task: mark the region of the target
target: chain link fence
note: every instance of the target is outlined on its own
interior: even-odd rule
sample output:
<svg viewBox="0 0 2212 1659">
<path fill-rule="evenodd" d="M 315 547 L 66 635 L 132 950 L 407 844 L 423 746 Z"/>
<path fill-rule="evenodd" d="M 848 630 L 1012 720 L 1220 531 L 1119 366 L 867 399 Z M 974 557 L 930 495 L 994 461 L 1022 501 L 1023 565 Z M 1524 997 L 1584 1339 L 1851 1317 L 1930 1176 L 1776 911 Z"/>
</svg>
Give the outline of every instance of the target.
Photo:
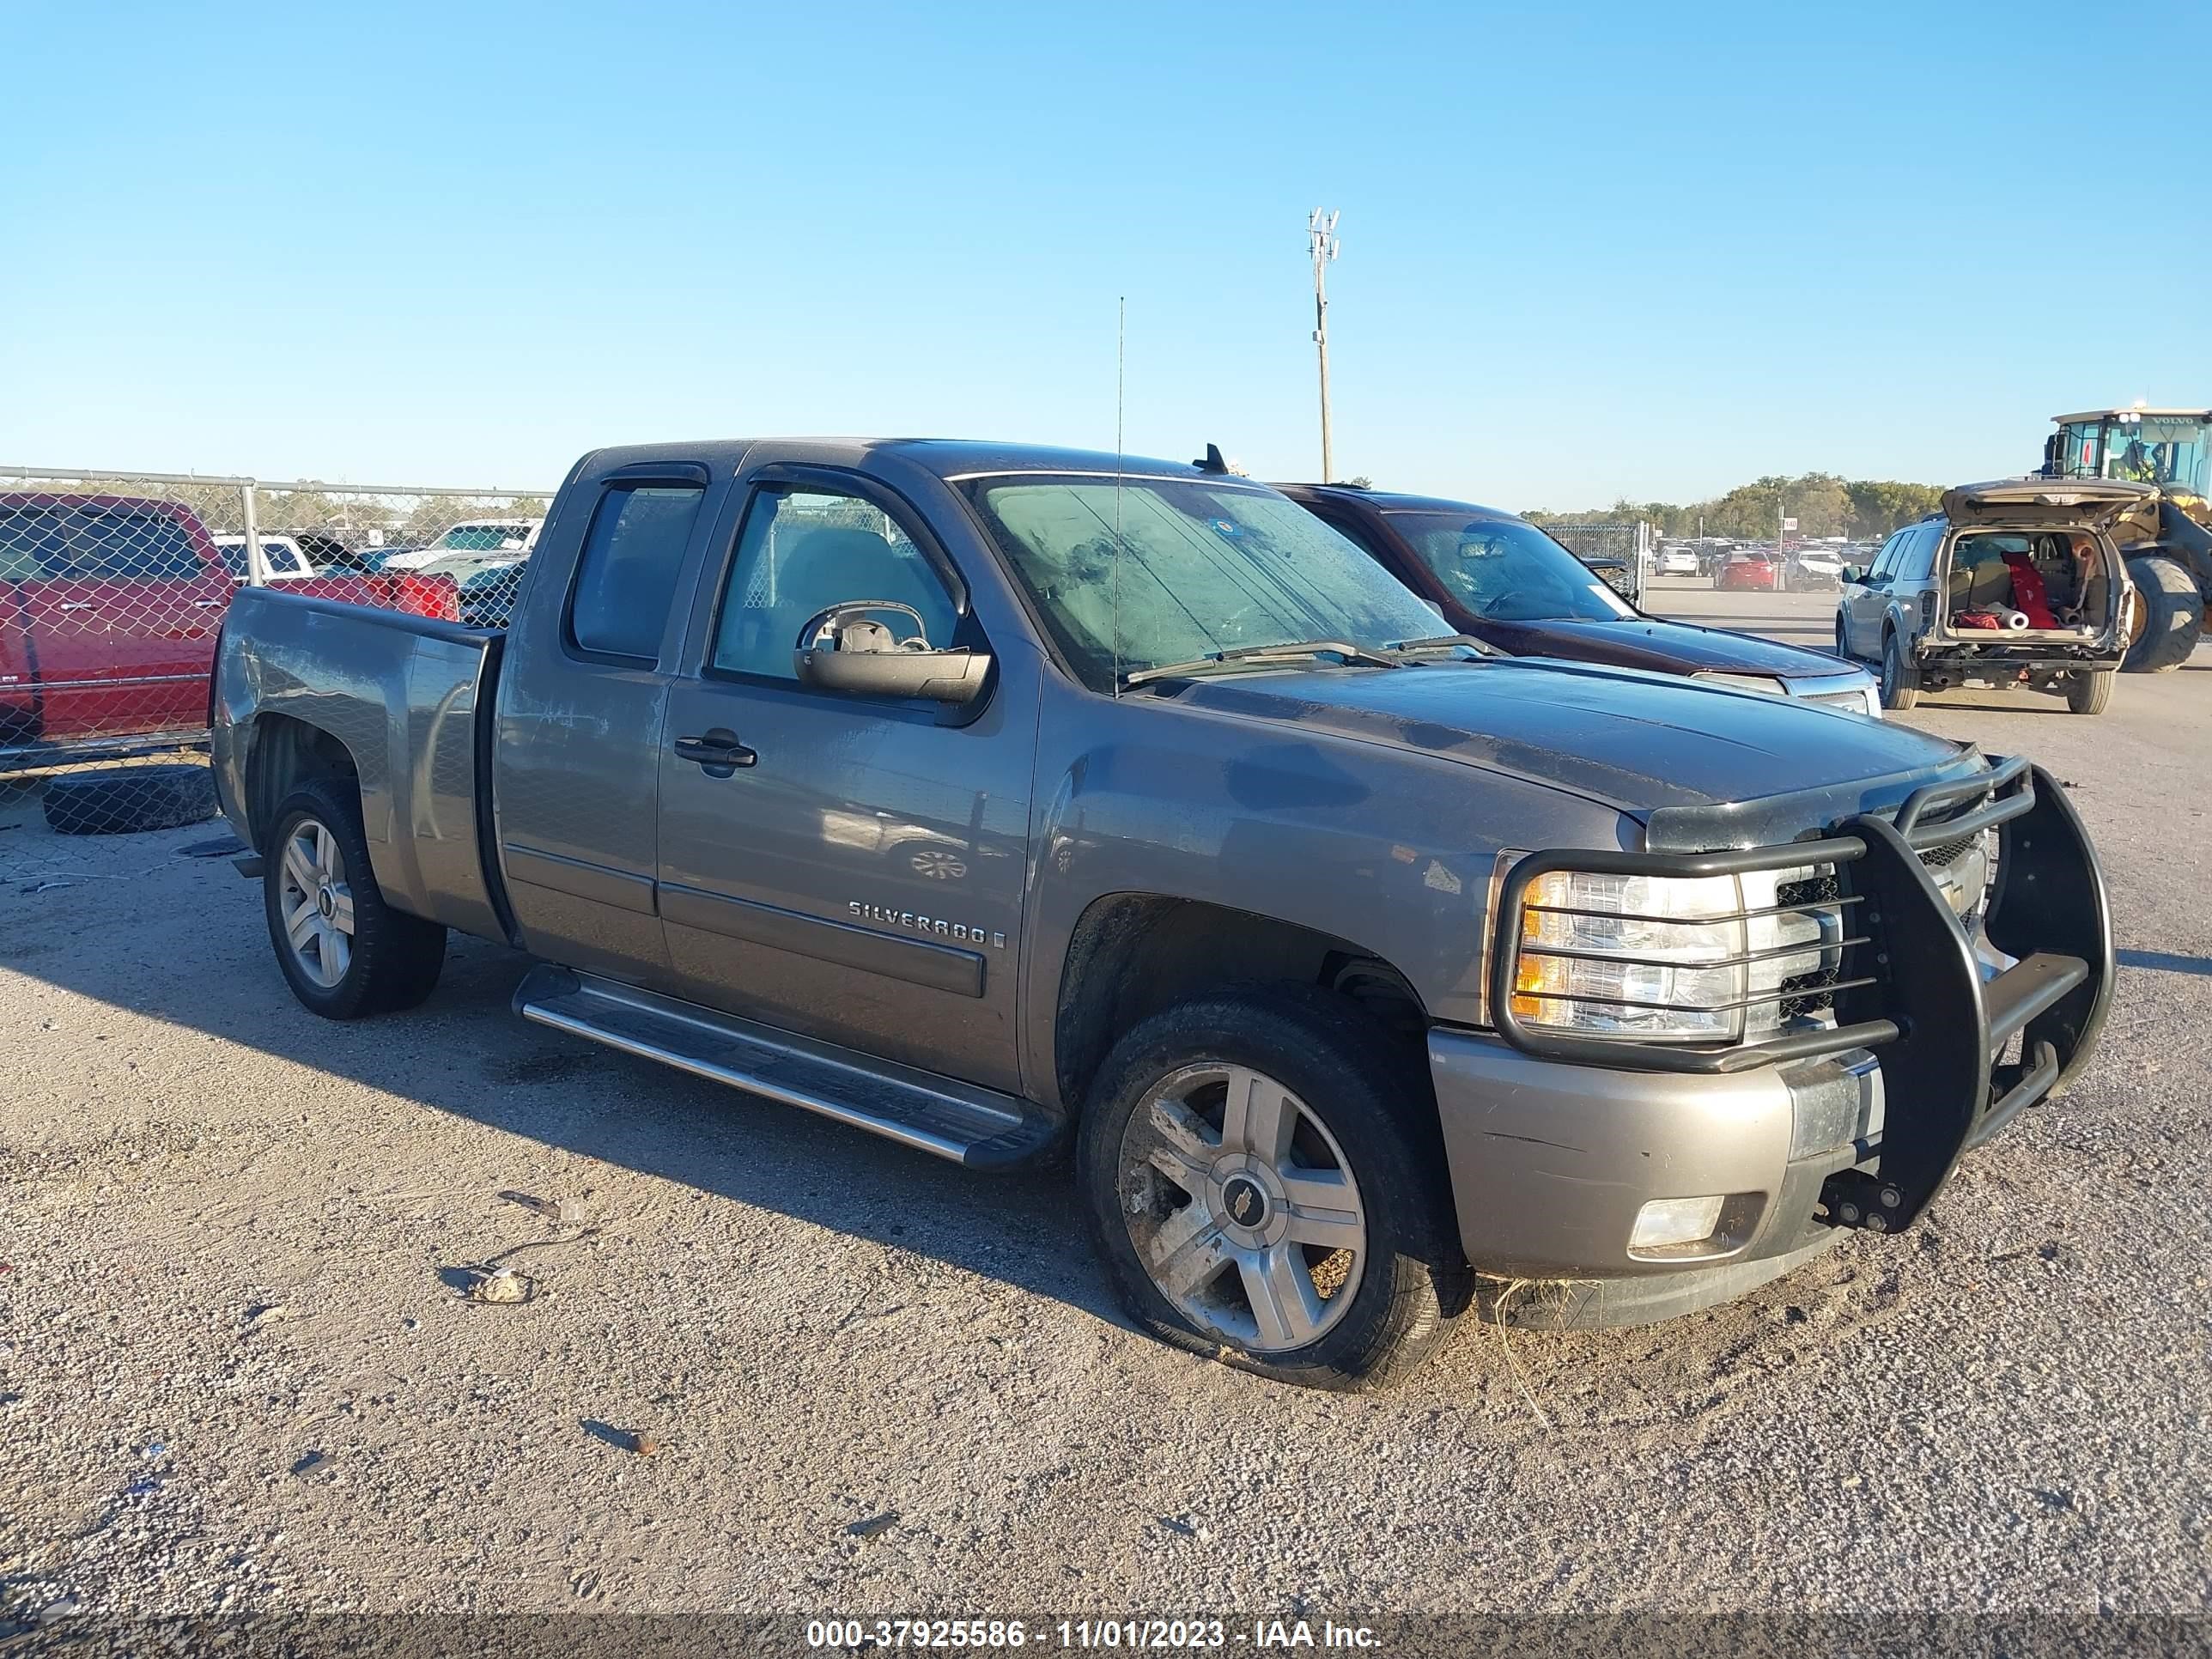
<svg viewBox="0 0 2212 1659">
<path fill-rule="evenodd" d="M 1594 568 L 1604 580 L 1632 602 L 1640 601 L 1650 571 L 1654 542 L 1652 526 L 1646 520 L 1542 525 L 1544 531 Z"/>
<path fill-rule="evenodd" d="M 49 826 L 59 834 L 118 833 L 173 827 L 212 817 L 216 803 L 206 763 L 210 671 L 222 618 L 239 588 L 254 584 L 485 627 L 504 627 L 551 491 L 364 485 L 93 470 L 0 466 L 0 816 L 37 801 Z"/>
</svg>

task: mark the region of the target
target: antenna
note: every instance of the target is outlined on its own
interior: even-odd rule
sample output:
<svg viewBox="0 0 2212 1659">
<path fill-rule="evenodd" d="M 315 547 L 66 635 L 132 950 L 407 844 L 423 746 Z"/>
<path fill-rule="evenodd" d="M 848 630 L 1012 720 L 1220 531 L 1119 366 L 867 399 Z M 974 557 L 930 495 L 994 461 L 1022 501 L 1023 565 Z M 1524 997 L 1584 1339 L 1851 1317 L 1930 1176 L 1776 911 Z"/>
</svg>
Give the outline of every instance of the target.
<svg viewBox="0 0 2212 1659">
<path fill-rule="evenodd" d="M 1112 662 L 1112 696 L 1118 700 L 1121 694 L 1119 599 L 1120 592 L 1120 570 L 1122 551 L 1122 477 L 1124 467 L 1124 430 L 1126 338 L 1126 295 L 1118 300 L 1116 364 L 1116 430 L 1114 546 L 1109 580 L 1111 597 L 1110 649 Z"/>
</svg>

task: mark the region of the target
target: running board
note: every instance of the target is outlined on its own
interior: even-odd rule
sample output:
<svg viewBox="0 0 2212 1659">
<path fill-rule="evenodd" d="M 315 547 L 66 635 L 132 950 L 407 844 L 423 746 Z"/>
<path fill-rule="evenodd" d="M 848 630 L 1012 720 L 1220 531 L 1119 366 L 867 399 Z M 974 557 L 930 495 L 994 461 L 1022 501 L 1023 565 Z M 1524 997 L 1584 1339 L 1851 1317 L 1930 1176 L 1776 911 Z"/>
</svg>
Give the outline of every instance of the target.
<svg viewBox="0 0 2212 1659">
<path fill-rule="evenodd" d="M 1003 1169 L 1030 1161 L 1057 1143 L 1064 1124 L 1058 1116 L 1031 1102 L 601 978 L 548 965 L 532 969 L 514 994 L 514 1008 L 526 1019 L 852 1125 L 973 1169 Z"/>
</svg>

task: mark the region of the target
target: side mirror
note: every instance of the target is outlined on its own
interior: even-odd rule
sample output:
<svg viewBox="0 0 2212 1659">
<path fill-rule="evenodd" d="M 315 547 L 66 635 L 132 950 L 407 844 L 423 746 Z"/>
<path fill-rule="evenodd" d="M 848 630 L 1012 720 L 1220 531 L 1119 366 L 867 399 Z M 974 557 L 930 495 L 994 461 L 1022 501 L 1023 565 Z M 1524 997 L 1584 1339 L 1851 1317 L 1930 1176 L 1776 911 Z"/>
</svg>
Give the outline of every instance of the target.
<svg viewBox="0 0 2212 1659">
<path fill-rule="evenodd" d="M 1855 565 L 1847 564 L 1841 567 L 1838 572 L 1838 581 L 1846 584 L 1856 585 L 1863 582 L 1865 572 L 1862 568 Z"/>
<path fill-rule="evenodd" d="M 973 702 L 983 690 L 993 660 L 989 653 L 964 647 L 940 650 L 929 647 L 922 617 L 911 606 L 891 601 L 855 601 L 831 606 L 815 615 L 800 631 L 794 647 L 794 669 L 802 684 L 848 694 L 931 700 L 960 707 Z M 877 617 L 893 612 L 912 619 L 915 632 L 902 640 Z"/>
</svg>

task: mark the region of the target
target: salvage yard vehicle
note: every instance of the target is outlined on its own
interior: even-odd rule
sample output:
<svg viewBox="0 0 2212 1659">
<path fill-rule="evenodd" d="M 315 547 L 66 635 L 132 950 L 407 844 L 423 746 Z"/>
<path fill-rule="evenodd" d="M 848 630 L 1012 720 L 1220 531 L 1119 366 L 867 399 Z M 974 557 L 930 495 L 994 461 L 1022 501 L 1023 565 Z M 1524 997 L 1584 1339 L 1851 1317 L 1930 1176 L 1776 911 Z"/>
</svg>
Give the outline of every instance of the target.
<svg viewBox="0 0 2212 1659">
<path fill-rule="evenodd" d="M 1510 513 L 1459 501 L 1352 487 L 1287 484 L 1277 486 L 1375 559 L 1440 615 L 1449 627 L 1516 656 L 1537 656 L 1686 675 L 1760 693 L 1806 698 L 1829 706 L 1880 717 L 1881 702 L 1871 674 L 1829 655 L 1742 634 L 1650 617 L 1618 593 L 1613 583 L 1591 581 L 1591 566 L 1539 527 Z"/>
<path fill-rule="evenodd" d="M 0 493 L 0 774 L 82 761 L 129 757 L 205 742 L 209 675 L 220 623 L 237 589 L 223 550 L 188 507 L 175 501 L 97 494 L 17 491 Z M 288 582 L 295 592 L 459 619 L 458 589 L 436 579 L 308 575 Z"/>
<path fill-rule="evenodd" d="M 1962 486 L 1944 494 L 1940 513 L 1893 534 L 1869 568 L 1845 568 L 1835 626 L 1838 654 L 1878 662 L 1883 707 L 1900 710 L 1912 708 L 1920 692 L 1970 684 L 2057 692 L 2076 714 L 2102 713 L 2126 647 L 2136 598 L 2110 529 L 2154 494 L 2145 485 L 2112 481 L 2062 482 L 2033 477 Z"/>
<path fill-rule="evenodd" d="M 539 956 L 514 994 L 521 1017 L 986 1170 L 1030 1164 L 1070 1144 L 1089 1231 L 1130 1314 L 1161 1338 L 1291 1382 L 1348 1388 L 1404 1375 L 1478 1295 L 1502 1318 L 1558 1326 L 1649 1322 L 1771 1279 L 1850 1231 L 1900 1232 L 1935 1200 L 1960 1157 L 2073 1078 L 2094 1048 L 2114 971 L 2102 873 L 2071 804 L 2041 770 L 1858 715 L 1688 679 L 1498 654 L 1455 635 L 1374 562 L 1289 499 L 1223 467 L 971 441 L 714 441 L 603 450 L 583 458 L 556 496 L 504 635 L 251 588 L 227 621 L 215 678 L 214 761 L 224 811 L 251 844 L 277 965 L 302 1005 L 337 1019 L 411 1006 L 433 990 L 451 927 Z"/>
</svg>

